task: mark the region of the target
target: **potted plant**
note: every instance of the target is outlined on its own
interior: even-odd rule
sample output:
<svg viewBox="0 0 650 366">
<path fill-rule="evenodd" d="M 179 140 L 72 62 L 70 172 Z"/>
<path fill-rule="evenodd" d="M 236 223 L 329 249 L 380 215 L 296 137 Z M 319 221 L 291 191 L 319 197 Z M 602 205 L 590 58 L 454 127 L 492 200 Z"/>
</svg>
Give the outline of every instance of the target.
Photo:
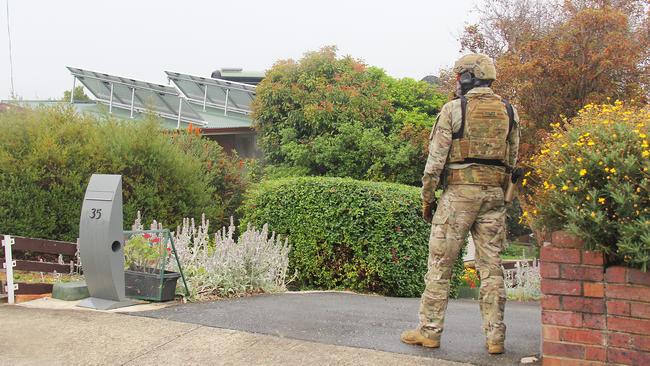
<svg viewBox="0 0 650 366">
<path fill-rule="evenodd" d="M 171 249 L 166 241 L 158 235 L 154 235 L 147 233 L 131 236 L 126 242 L 124 250 L 125 256 L 125 291 L 127 297 L 155 301 L 166 301 L 173 300 L 175 295 L 176 283 L 181 274 L 164 269 L 170 258 Z"/>
</svg>

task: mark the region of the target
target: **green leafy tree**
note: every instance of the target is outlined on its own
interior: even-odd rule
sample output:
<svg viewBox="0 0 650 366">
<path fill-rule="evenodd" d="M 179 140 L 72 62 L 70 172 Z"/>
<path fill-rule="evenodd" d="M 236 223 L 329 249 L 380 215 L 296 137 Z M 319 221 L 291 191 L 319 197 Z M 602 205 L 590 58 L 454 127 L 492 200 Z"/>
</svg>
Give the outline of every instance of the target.
<svg viewBox="0 0 650 366">
<path fill-rule="evenodd" d="M 258 87 L 253 109 L 262 149 L 267 163 L 288 174 L 340 176 L 379 181 L 392 181 L 409 184 L 418 184 L 424 166 L 426 154 L 426 137 L 445 98 L 437 92 L 434 86 L 410 79 L 396 80 L 386 75 L 383 70 L 369 66 L 349 56 L 337 57 L 335 47 L 326 47 L 316 52 L 309 52 L 299 61 L 288 60 L 280 61 L 273 66 Z"/>
<path fill-rule="evenodd" d="M 82 86 L 76 86 L 74 89 L 74 101 L 79 101 L 83 102 L 92 100 L 90 98 L 85 92 Z M 70 101 L 70 90 L 65 90 L 63 96 L 62 101 Z"/>
</svg>

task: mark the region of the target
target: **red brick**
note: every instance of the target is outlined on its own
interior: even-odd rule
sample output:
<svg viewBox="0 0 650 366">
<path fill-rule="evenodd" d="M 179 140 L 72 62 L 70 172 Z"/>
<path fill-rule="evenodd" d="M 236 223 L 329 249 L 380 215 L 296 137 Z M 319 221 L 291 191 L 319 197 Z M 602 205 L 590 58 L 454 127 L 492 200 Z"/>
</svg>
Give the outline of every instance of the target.
<svg viewBox="0 0 650 366">
<path fill-rule="evenodd" d="M 646 351 L 650 351 L 650 336 L 636 335 L 634 336 L 633 337 L 633 342 L 634 346 L 636 349 Z"/>
<path fill-rule="evenodd" d="M 615 331 L 619 331 L 637 334 L 650 334 L 650 320 L 646 320 L 630 318 L 617 317 L 613 317 L 609 316 L 607 320 L 608 329 Z"/>
<path fill-rule="evenodd" d="M 586 329 L 562 329 L 561 333 L 561 337 L 562 341 L 574 343 L 579 343 L 597 345 L 604 345 L 605 338 L 602 332 L 598 330 Z"/>
<path fill-rule="evenodd" d="M 576 249 L 572 249 L 556 248 L 550 246 L 541 248 L 540 257 L 541 261 L 544 262 L 568 263 L 579 264 L 581 260 L 580 250 Z"/>
<path fill-rule="evenodd" d="M 543 325 L 542 328 L 542 335 L 544 340 L 559 341 L 561 340 L 560 336 L 560 332 L 561 328 L 556 327 L 547 325 Z"/>
<path fill-rule="evenodd" d="M 542 366 L 602 366 L 606 363 L 591 361 L 575 360 L 563 358 L 557 358 L 544 355 L 542 362 Z"/>
<path fill-rule="evenodd" d="M 609 333 L 608 338 L 608 345 L 613 347 L 626 348 L 631 348 L 633 344 L 633 338 L 629 334 L 623 333 Z"/>
<path fill-rule="evenodd" d="M 613 348 L 609 347 L 607 351 L 607 360 L 610 362 L 627 365 L 633 365 L 637 366 L 648 365 L 650 364 L 650 353 L 626 349 Z"/>
<path fill-rule="evenodd" d="M 627 269 L 626 267 L 614 266 L 615 267 L 611 267 L 607 268 L 605 277 L 607 282 L 612 283 L 625 283 L 627 279 Z"/>
<path fill-rule="evenodd" d="M 644 303 L 631 303 L 631 316 L 639 318 L 650 319 L 650 304 Z"/>
<path fill-rule="evenodd" d="M 583 251 L 582 254 L 582 264 L 591 265 L 604 265 L 604 256 L 601 252 L 589 251 Z"/>
<path fill-rule="evenodd" d="M 564 326 L 575 327 L 582 327 L 582 315 L 578 313 L 566 312 L 552 311 L 542 310 L 542 324 L 547 324 Z"/>
<path fill-rule="evenodd" d="M 575 248 L 579 249 L 583 247 L 583 241 L 579 238 L 567 232 L 563 231 L 556 231 L 551 234 L 551 239 L 553 247 L 568 248 Z"/>
<path fill-rule="evenodd" d="M 650 287 L 633 286 L 618 284 L 608 284 L 606 288 L 606 294 L 608 298 L 614 298 L 630 300 L 643 301 L 648 301 L 650 298 Z"/>
<path fill-rule="evenodd" d="M 604 284 L 602 283 L 592 283 L 587 282 L 583 283 L 583 292 L 585 297 L 604 297 L 604 291 L 605 293 Z"/>
<path fill-rule="evenodd" d="M 560 276 L 560 271 L 559 264 L 555 263 L 547 262 L 542 262 L 540 266 L 540 273 L 543 278 L 559 278 Z"/>
<path fill-rule="evenodd" d="M 611 300 L 607 301 L 607 311 L 608 315 L 618 315 L 629 316 L 630 314 L 630 305 L 628 302 L 616 300 Z"/>
<path fill-rule="evenodd" d="M 595 347 L 590 346 L 586 347 L 586 360 L 602 361 L 606 361 L 606 349 L 603 347 Z"/>
<path fill-rule="evenodd" d="M 592 313 L 596 313 L 600 314 L 604 313 L 605 309 L 605 300 L 601 298 L 592 298 L 578 297 L 564 296 L 562 300 L 562 304 L 563 310 L 567 310 L 579 312 Z"/>
<path fill-rule="evenodd" d="M 628 281 L 633 284 L 636 284 L 650 286 L 650 271 L 646 272 L 636 269 L 629 269 L 628 274 Z"/>
<path fill-rule="evenodd" d="M 547 341 L 543 343 L 543 354 L 547 355 L 564 357 L 578 359 L 585 359 L 585 347 L 582 345 L 562 343 L 556 343 Z"/>
<path fill-rule="evenodd" d="M 598 329 L 606 329 L 606 319 L 605 315 L 601 315 L 584 313 L 583 315 L 582 324 L 583 322 L 583 327 L 587 328 Z"/>
<path fill-rule="evenodd" d="M 577 296 L 581 295 L 581 282 L 577 281 L 555 280 L 542 278 L 541 283 L 541 290 L 543 294 L 548 294 L 571 295 Z"/>
<path fill-rule="evenodd" d="M 560 296 L 554 295 L 543 295 L 540 301 L 542 309 L 547 310 L 559 310 L 561 309 L 560 300 Z"/>
<path fill-rule="evenodd" d="M 650 351 L 650 336 L 627 334 L 629 333 L 618 333 L 610 332 L 608 336 L 608 345 L 612 347 L 630 349 L 645 351 Z"/>
<path fill-rule="evenodd" d="M 564 264 L 561 270 L 561 278 L 568 280 L 583 280 L 595 282 L 602 281 L 604 277 L 604 275 L 602 267 L 589 267 L 576 265 L 572 265 Z"/>
</svg>

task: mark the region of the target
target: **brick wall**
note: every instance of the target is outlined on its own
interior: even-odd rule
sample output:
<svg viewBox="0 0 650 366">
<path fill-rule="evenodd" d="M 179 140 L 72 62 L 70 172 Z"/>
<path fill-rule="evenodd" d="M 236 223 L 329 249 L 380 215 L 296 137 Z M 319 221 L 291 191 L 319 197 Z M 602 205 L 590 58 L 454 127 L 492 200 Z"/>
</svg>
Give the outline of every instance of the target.
<svg viewBox="0 0 650 366">
<path fill-rule="evenodd" d="M 541 301 L 542 315 L 542 343 L 543 365 L 650 365 L 650 273 L 618 266 L 605 267 L 603 254 L 582 250 L 582 242 L 562 232 L 557 232 L 552 235 L 551 245 L 541 248 L 541 290 L 544 295 Z"/>
</svg>

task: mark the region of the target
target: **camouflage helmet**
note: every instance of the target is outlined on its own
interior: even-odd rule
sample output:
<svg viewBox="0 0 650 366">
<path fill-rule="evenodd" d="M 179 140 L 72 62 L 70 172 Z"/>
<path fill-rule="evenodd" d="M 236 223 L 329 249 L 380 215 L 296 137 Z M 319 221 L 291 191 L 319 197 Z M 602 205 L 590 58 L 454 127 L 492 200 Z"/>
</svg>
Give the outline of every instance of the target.
<svg viewBox="0 0 650 366">
<path fill-rule="evenodd" d="M 453 69 L 456 74 L 460 74 L 466 71 L 471 72 L 475 78 L 485 80 L 496 80 L 496 69 L 492 60 L 487 56 L 483 54 L 473 53 L 474 54 L 469 54 L 462 57 L 456 61 Z"/>
</svg>

